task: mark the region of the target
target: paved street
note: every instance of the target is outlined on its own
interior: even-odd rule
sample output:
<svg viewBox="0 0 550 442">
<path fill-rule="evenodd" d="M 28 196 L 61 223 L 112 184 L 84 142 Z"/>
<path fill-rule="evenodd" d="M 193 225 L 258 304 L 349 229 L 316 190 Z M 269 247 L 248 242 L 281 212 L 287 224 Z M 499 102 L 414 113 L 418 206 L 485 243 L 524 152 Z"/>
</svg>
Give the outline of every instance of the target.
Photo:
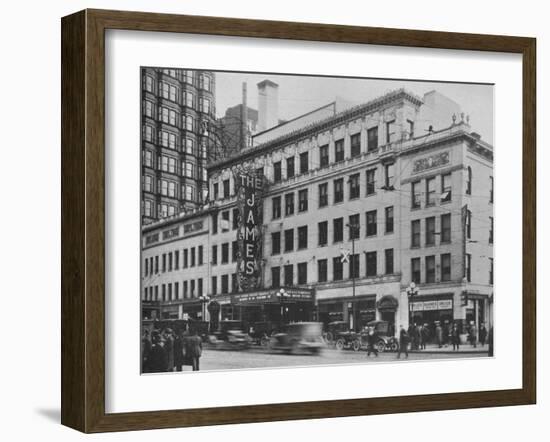
<svg viewBox="0 0 550 442">
<path fill-rule="evenodd" d="M 339 351 L 332 349 L 325 349 L 320 356 L 300 355 L 291 355 L 275 353 L 268 353 L 254 348 L 247 351 L 225 351 L 205 349 L 200 362 L 201 370 L 223 370 L 253 368 L 279 367 L 336 364 L 391 362 L 396 362 L 396 353 L 381 353 L 379 357 L 372 356 L 368 357 L 366 351 L 355 352 L 351 351 Z M 467 353 L 410 353 L 408 360 L 433 360 L 475 357 L 486 357 L 488 352 L 479 352 L 475 354 Z M 402 361 L 406 360 L 402 354 Z"/>
</svg>

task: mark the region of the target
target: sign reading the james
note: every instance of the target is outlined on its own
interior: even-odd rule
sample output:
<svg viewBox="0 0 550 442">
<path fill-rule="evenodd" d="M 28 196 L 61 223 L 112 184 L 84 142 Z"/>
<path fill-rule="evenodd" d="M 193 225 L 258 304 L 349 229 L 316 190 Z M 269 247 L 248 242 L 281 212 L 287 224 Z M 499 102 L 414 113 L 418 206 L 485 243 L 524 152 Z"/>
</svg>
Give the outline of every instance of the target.
<svg viewBox="0 0 550 442">
<path fill-rule="evenodd" d="M 238 278 L 240 290 L 250 290 L 258 287 L 261 280 L 261 247 L 262 203 L 263 177 L 252 172 L 242 170 L 235 173 L 237 186 L 240 219 L 238 233 L 239 252 L 237 268 Z"/>
</svg>

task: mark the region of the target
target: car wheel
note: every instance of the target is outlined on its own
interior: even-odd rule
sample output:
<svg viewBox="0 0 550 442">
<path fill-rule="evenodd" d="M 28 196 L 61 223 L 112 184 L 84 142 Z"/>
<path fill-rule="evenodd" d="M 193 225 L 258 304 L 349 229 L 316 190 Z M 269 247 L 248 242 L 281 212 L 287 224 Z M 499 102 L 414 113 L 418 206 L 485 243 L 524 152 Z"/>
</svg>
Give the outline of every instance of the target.
<svg viewBox="0 0 550 442">
<path fill-rule="evenodd" d="M 326 339 L 328 343 L 332 343 L 333 339 L 334 341 L 334 336 L 332 332 L 327 332 L 326 337 Z"/>
<path fill-rule="evenodd" d="M 353 341 L 352 346 L 353 350 L 357 352 L 358 351 L 361 349 L 361 343 L 359 339 L 357 339 Z"/>
<path fill-rule="evenodd" d="M 385 343 L 384 341 L 380 341 L 376 344 L 378 352 L 381 353 L 385 351 Z"/>
<path fill-rule="evenodd" d="M 394 341 L 391 345 L 391 349 L 393 352 L 397 352 L 398 350 L 398 344 L 395 342 Z"/>
<path fill-rule="evenodd" d="M 344 340 L 340 338 L 336 342 L 336 349 L 339 350 L 343 350 L 345 346 L 345 344 Z"/>
<path fill-rule="evenodd" d="M 260 339 L 260 345 L 263 347 L 267 347 L 269 343 L 269 338 L 264 334 Z"/>
</svg>

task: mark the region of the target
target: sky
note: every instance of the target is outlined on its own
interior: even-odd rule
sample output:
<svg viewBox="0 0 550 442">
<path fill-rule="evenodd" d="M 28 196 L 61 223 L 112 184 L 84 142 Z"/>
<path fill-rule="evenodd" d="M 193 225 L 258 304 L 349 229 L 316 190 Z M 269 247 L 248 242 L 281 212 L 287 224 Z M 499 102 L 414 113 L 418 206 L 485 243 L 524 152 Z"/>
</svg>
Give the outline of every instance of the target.
<svg viewBox="0 0 550 442">
<path fill-rule="evenodd" d="M 338 97 L 355 104 L 361 104 L 396 89 L 403 88 L 421 97 L 427 92 L 434 89 L 452 99 L 460 105 L 465 114 L 469 115 L 472 131 L 479 133 L 486 142 L 493 144 L 494 87 L 490 85 L 420 81 L 388 80 L 357 78 L 327 77 L 224 72 L 216 72 L 216 111 L 218 117 L 224 116 L 226 109 L 242 102 L 242 83 L 247 82 L 248 106 L 257 110 L 257 83 L 265 79 L 273 81 L 279 85 L 279 119 L 289 120 L 333 101 Z"/>
</svg>

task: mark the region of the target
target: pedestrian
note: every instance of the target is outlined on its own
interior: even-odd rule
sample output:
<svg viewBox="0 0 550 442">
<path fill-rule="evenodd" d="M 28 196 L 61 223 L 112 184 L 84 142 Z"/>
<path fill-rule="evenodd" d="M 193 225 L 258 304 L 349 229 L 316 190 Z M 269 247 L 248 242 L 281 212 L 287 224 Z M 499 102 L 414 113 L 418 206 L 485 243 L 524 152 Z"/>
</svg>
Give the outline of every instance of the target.
<svg viewBox="0 0 550 442">
<path fill-rule="evenodd" d="M 477 339 L 476 328 L 476 324 L 472 321 L 470 325 L 468 335 L 468 339 L 472 347 L 477 348 Z"/>
<path fill-rule="evenodd" d="M 453 351 L 457 351 L 459 350 L 460 340 L 460 335 L 457 324 L 453 324 L 452 327 L 451 335 L 451 339 L 453 347 Z"/>
<path fill-rule="evenodd" d="M 183 365 L 185 365 L 185 356 L 184 329 L 180 329 L 176 336 L 174 340 L 173 348 L 174 360 L 174 364 L 176 371 L 182 371 Z"/>
<path fill-rule="evenodd" d="M 168 363 L 167 354 L 162 341 L 160 333 L 153 333 L 152 338 L 152 346 L 147 366 L 149 373 L 158 373 L 167 371 L 168 367 Z"/>
<path fill-rule="evenodd" d="M 416 324 L 411 324 L 408 329 L 407 332 L 408 338 L 411 344 L 411 350 L 415 350 L 416 349 L 415 334 L 415 330 Z"/>
<path fill-rule="evenodd" d="M 202 355 L 202 340 L 198 335 L 196 330 L 192 330 L 190 336 L 187 337 L 185 341 L 186 357 L 191 363 L 193 371 L 199 371 L 199 360 Z"/>
<path fill-rule="evenodd" d="M 145 329 L 142 338 L 141 346 L 142 364 L 142 372 L 144 373 L 148 372 L 148 368 L 147 366 L 149 357 L 151 352 L 152 344 L 149 335 L 149 330 Z"/>
<path fill-rule="evenodd" d="M 168 366 L 167 371 L 174 371 L 174 357 L 173 344 L 174 342 L 172 329 L 168 328 L 164 330 L 164 337 L 165 349 L 167 354 Z"/>
<path fill-rule="evenodd" d="M 484 347 L 486 342 L 487 336 L 487 330 L 484 323 L 482 323 L 480 327 L 479 334 L 479 341 L 482 347 Z"/>
<path fill-rule="evenodd" d="M 426 349 L 426 345 L 429 339 L 430 333 L 429 329 L 428 324 L 424 323 L 422 327 L 420 333 L 421 331 L 421 349 L 424 350 Z"/>
<path fill-rule="evenodd" d="M 376 357 L 378 357 L 378 350 L 377 348 L 378 336 L 374 329 L 374 327 L 369 327 L 369 329 L 367 339 L 368 346 L 367 349 L 367 356 L 369 357 L 371 352 L 375 354 Z"/>
<path fill-rule="evenodd" d="M 443 343 L 443 330 L 439 322 L 437 322 L 435 331 L 438 348 L 441 348 Z"/>
<path fill-rule="evenodd" d="M 445 320 L 443 328 L 443 343 L 445 347 L 447 347 L 450 341 L 450 337 L 451 331 L 448 320 Z"/>
<path fill-rule="evenodd" d="M 491 326 L 488 332 L 488 356 L 491 357 L 494 355 L 494 351 L 493 334 L 493 327 Z"/>
<path fill-rule="evenodd" d="M 400 358 L 402 352 L 404 352 L 406 356 L 407 359 L 408 357 L 408 350 L 409 336 L 407 332 L 401 324 L 400 328 L 399 337 L 399 347 L 398 351 L 397 358 Z"/>
</svg>

